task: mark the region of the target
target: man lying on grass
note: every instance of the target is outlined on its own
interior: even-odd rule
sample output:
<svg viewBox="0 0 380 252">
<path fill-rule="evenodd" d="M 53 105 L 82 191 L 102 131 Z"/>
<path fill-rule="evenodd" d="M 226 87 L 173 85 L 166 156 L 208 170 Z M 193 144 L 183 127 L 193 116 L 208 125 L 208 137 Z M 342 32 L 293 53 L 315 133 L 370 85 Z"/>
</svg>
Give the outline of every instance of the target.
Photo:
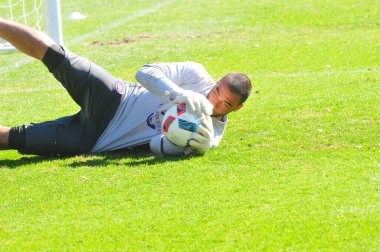
<svg viewBox="0 0 380 252">
<path fill-rule="evenodd" d="M 34 123 L 13 127 L 0 126 L 0 149 L 15 149 L 24 154 L 55 155 L 70 155 L 111 151 L 149 144 L 151 150 L 155 153 L 174 155 L 190 154 L 196 152 L 203 153 L 219 144 L 226 126 L 228 113 L 239 110 L 251 92 L 251 82 L 245 74 L 239 73 L 229 73 L 216 84 L 201 64 L 193 62 L 167 63 L 156 63 L 143 66 L 136 74 L 136 78 L 141 85 L 132 83 L 115 78 L 103 69 L 87 59 L 75 55 L 66 48 L 56 44 L 45 34 L 32 28 L 0 18 L 0 37 L 8 41 L 20 51 L 41 61 L 69 93 L 72 98 L 81 108 L 77 114 L 41 123 Z M 199 128 L 200 134 L 194 133 L 194 140 L 189 141 L 189 147 L 179 147 L 170 142 L 162 133 L 160 127 L 164 108 L 172 101 L 179 103 L 185 103 L 188 109 L 199 116 L 203 114 L 211 115 L 212 121 L 203 120 Z"/>
</svg>

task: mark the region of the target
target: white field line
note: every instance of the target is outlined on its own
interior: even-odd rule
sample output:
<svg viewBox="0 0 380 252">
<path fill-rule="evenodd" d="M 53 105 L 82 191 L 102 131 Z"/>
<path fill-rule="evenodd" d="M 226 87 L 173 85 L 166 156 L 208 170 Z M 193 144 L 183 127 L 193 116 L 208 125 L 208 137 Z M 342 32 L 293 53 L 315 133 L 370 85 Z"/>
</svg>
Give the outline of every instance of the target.
<svg viewBox="0 0 380 252">
<path fill-rule="evenodd" d="M 101 33 L 105 32 L 111 29 L 129 22 L 136 19 L 157 11 L 161 8 L 175 1 L 176 0 L 166 0 L 150 8 L 141 10 L 140 12 L 135 13 L 135 14 L 106 25 L 100 27 L 96 31 L 88 33 L 73 39 L 67 45 L 75 44 Z M 263 78 L 286 77 L 292 77 L 318 75 L 329 75 L 346 74 L 350 74 L 372 72 L 379 72 L 379 69 L 371 69 L 365 68 L 367 69 L 341 70 L 333 71 L 311 72 L 287 73 L 288 74 L 283 73 L 261 74 L 255 75 L 256 78 Z M 15 69 L 19 67 L 27 64 L 33 61 L 34 59 L 26 56 L 26 58 L 7 66 L 0 68 L 0 75 L 4 74 Z M 0 94 L 22 92 L 32 92 L 46 90 L 56 90 L 51 88 L 48 89 L 44 88 L 33 88 L 35 89 L 21 90 L 8 90 L 0 91 Z"/>
<path fill-rule="evenodd" d="M 116 21 L 107 25 L 101 27 L 95 31 L 84 35 L 73 39 L 70 43 L 71 44 L 75 44 L 91 37 L 95 35 L 103 33 L 108 31 L 109 30 L 122 25 L 138 18 L 143 17 L 151 13 L 153 13 L 157 11 L 166 5 L 167 5 L 175 1 L 176 0 L 168 0 L 161 2 L 150 8 L 141 10 L 133 15 L 127 17 Z"/>
<path fill-rule="evenodd" d="M 326 75 L 330 75 L 349 74 L 362 73 L 379 72 L 379 69 L 371 68 L 365 68 L 367 69 L 363 69 L 343 70 L 330 71 L 312 72 L 308 72 L 288 73 L 281 73 L 261 74 L 255 75 L 255 77 L 260 78 L 265 78 L 284 77 L 305 77 L 315 75 L 322 75 L 320 76 Z"/>
<path fill-rule="evenodd" d="M 74 44 L 78 43 L 84 40 L 94 36 L 105 32 L 109 30 L 122 25 L 138 18 L 143 17 L 152 13 L 156 12 L 163 7 L 175 1 L 176 0 L 166 0 L 153 6 L 150 8 L 144 9 L 138 12 L 133 15 L 118 20 L 112 23 L 99 27 L 96 31 L 85 34 L 81 36 L 75 38 L 70 41 L 67 45 Z M 23 59 L 10 65 L 0 68 L 0 75 L 4 74 L 17 68 L 24 65 L 28 64 L 34 60 L 33 58 L 25 56 L 27 57 Z"/>
<path fill-rule="evenodd" d="M 0 75 L 4 74 L 13 70 L 19 67 L 27 64 L 33 61 L 34 59 L 28 56 L 26 56 L 23 59 L 8 65 L 4 67 L 0 68 Z"/>
<path fill-rule="evenodd" d="M 260 74 L 253 76 L 256 78 L 267 78 L 288 77 L 306 77 L 314 75 L 318 76 L 331 75 L 349 74 L 364 73 L 376 72 L 376 73 L 380 72 L 380 70 L 378 69 L 374 69 L 373 67 L 370 71 L 367 67 L 366 69 L 346 70 L 333 71 L 313 72 L 308 72 L 290 73 L 286 74 L 282 73 L 266 74 Z M 0 94 L 20 93 L 24 93 L 50 91 L 63 90 L 63 87 L 58 84 L 56 85 L 58 86 L 41 87 L 37 88 L 23 89 L 16 89 L 0 90 Z"/>
</svg>

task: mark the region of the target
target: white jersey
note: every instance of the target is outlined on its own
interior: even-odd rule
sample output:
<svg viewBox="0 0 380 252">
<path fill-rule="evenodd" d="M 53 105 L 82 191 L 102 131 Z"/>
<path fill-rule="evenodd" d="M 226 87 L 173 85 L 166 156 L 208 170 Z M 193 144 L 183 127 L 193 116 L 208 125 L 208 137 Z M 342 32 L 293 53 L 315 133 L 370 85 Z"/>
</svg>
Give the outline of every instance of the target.
<svg viewBox="0 0 380 252">
<path fill-rule="evenodd" d="M 135 84 L 125 83 L 125 88 L 121 103 L 113 118 L 93 148 L 91 152 L 102 152 L 116 150 L 151 143 L 151 147 L 152 151 L 156 152 L 161 141 L 150 141 L 154 138 L 158 139 L 162 134 L 162 119 L 164 112 L 163 108 L 168 107 L 169 99 L 163 94 L 179 87 L 186 90 L 191 90 L 207 96 L 216 83 L 213 80 L 201 64 L 193 62 L 181 62 L 177 63 L 157 63 L 146 65 L 135 75 L 140 84 Z M 226 126 L 227 116 L 221 121 L 213 118 L 214 135 L 213 148 L 218 145 L 223 135 Z M 171 154 L 189 153 L 189 147 L 186 148 L 169 146 L 168 147 L 177 149 Z"/>
</svg>

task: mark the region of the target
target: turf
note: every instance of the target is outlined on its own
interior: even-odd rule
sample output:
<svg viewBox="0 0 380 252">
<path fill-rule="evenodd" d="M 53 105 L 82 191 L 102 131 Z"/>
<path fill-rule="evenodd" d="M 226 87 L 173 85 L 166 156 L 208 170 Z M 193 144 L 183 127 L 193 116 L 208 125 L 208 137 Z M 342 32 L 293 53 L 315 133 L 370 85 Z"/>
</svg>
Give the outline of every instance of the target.
<svg viewBox="0 0 380 252">
<path fill-rule="evenodd" d="M 380 1 L 336 1 L 204 1 L 152 0 L 136 1 L 79 1 L 67 0 L 61 2 L 65 43 L 71 50 L 96 62 L 118 77 L 133 81 L 135 72 L 146 62 L 196 60 L 204 65 L 215 80 L 232 71 L 242 71 L 250 76 L 254 84 L 253 94 L 241 111 L 231 114 L 227 131 L 221 145 L 203 155 L 186 158 L 166 158 L 155 156 L 144 150 L 55 158 L 21 155 L 14 151 L 0 151 L 0 251 L 288 251 L 378 251 L 380 244 L 380 55 Z M 0 53 L 0 125 L 15 125 L 52 119 L 77 112 L 78 108 L 42 65 L 16 52 Z M 84 21 L 71 21 L 65 18 L 72 11 L 79 11 L 88 16 Z"/>
</svg>

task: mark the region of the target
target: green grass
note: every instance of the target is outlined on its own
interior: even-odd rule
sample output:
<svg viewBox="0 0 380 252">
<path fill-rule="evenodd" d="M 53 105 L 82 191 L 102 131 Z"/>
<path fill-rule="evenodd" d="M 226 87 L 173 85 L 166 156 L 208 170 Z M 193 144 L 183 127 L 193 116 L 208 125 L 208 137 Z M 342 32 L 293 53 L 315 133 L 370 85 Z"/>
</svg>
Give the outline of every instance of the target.
<svg viewBox="0 0 380 252">
<path fill-rule="evenodd" d="M 146 63 L 157 61 L 176 61 L 191 60 L 201 62 L 216 80 L 231 71 L 242 71 L 250 76 L 254 84 L 253 94 L 241 111 L 231 114 L 227 131 L 221 145 L 203 155 L 186 158 L 164 158 L 142 151 L 77 156 L 58 159 L 19 154 L 14 151 L 0 151 L 0 251 L 237 251 L 378 251 L 380 244 L 380 39 L 380 1 L 336 1 L 181 1 L 177 0 L 167 1 L 76 1 L 61 1 L 64 26 L 64 41 L 71 50 L 98 63 L 118 77 L 133 81 L 136 70 Z M 77 112 L 78 108 L 42 65 L 35 61 L 26 61 L 24 55 L 15 52 L 0 54 L 0 125 L 15 125 L 52 119 Z M 72 11 L 80 11 L 88 17 L 82 21 L 70 21 L 65 18 Z M 129 38 L 132 42 L 112 45 L 108 42 Z"/>
</svg>

